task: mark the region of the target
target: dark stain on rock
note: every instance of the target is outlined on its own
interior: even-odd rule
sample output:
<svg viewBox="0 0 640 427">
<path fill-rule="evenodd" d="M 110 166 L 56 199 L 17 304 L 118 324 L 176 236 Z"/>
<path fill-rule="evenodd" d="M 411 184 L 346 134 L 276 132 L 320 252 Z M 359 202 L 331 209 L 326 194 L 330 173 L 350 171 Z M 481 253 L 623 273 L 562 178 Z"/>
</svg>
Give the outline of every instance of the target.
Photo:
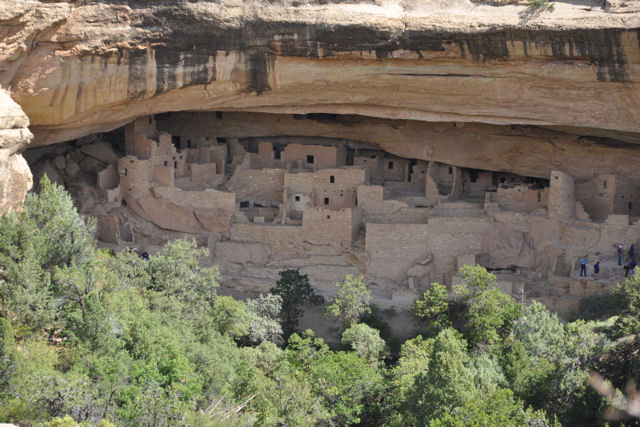
<svg viewBox="0 0 640 427">
<path fill-rule="evenodd" d="M 250 79 L 248 88 L 250 92 L 255 92 L 260 95 L 267 91 L 271 90 L 269 83 L 269 66 L 266 54 L 258 52 L 256 53 L 252 53 L 249 57 L 249 61 Z"/>
<path fill-rule="evenodd" d="M 128 74 L 127 97 L 129 99 L 136 99 L 143 98 L 145 95 L 147 90 L 146 67 L 148 60 L 148 53 L 146 49 L 136 49 L 128 52 Z"/>
<path fill-rule="evenodd" d="M 190 52 L 180 51 L 162 46 L 158 46 L 154 49 L 156 68 L 156 95 L 178 88 L 178 74 L 182 73 L 181 79 L 183 86 L 207 84 L 214 80 L 216 72 L 215 67 L 215 56 L 209 56 L 206 51 L 198 51 Z M 210 67 L 210 58 L 214 57 L 212 70 Z"/>
</svg>

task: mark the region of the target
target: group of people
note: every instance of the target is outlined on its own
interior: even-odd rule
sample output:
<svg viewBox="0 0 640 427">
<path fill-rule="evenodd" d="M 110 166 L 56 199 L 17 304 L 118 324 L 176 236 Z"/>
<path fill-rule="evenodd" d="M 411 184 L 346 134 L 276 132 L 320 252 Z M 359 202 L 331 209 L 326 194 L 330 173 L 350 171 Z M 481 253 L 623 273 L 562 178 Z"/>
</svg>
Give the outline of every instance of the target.
<svg viewBox="0 0 640 427">
<path fill-rule="evenodd" d="M 622 245 L 617 245 L 618 266 L 623 266 L 623 257 L 624 259 L 625 278 L 630 274 L 633 275 L 637 266 L 635 246 L 632 242 L 625 256 L 625 252 Z M 587 267 L 586 256 L 580 258 L 580 277 L 587 277 Z M 594 278 L 598 279 L 600 270 L 599 259 L 594 265 Z"/>
<path fill-rule="evenodd" d="M 629 248 L 625 262 L 624 260 L 625 277 L 628 277 L 629 274 L 633 275 L 635 273 L 635 269 L 637 265 L 636 258 L 636 253 L 634 244 L 632 243 Z M 618 245 L 617 251 L 618 259 L 618 265 L 622 267 L 622 260 L 624 252 L 622 245 Z"/>
</svg>

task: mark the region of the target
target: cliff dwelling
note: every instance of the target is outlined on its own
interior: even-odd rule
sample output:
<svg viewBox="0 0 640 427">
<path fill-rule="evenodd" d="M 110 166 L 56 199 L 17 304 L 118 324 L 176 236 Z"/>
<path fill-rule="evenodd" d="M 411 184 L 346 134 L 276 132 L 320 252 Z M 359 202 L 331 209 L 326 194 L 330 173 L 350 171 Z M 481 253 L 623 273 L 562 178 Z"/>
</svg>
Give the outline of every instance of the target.
<svg viewBox="0 0 640 427">
<path fill-rule="evenodd" d="M 138 249 L 153 254 L 166 240 L 191 237 L 212 252 L 208 264 L 219 264 L 225 293 L 249 295 L 270 290 L 282 269 L 300 268 L 319 292 L 329 297 L 346 274 L 363 274 L 377 305 L 404 312 L 433 281 L 451 288 L 460 281 L 459 268 L 467 263 L 485 266 L 497 275 L 501 290 L 523 301 L 535 299 L 569 319 L 583 296 L 606 292 L 622 277 L 615 248 L 640 242 L 640 102 L 638 80 L 640 14 L 627 2 L 555 3 L 556 12 L 533 13 L 527 2 L 447 2 L 307 1 L 259 2 L 212 1 L 155 3 L 117 0 L 80 2 L 19 1 L 0 6 L 0 26 L 5 29 L 0 46 L 0 209 L 16 208 L 28 190 L 44 173 L 70 191 L 82 215 L 96 218 L 101 246 Z M 599 280 L 578 277 L 579 259 L 602 265 Z"/>
<path fill-rule="evenodd" d="M 324 115 L 294 115 L 220 111 L 216 112 L 178 112 L 139 117 L 120 129 L 25 151 L 36 180 L 45 174 L 71 191 L 82 214 L 97 218 L 100 244 L 111 248 L 134 247 L 153 253 L 165 240 L 188 236 L 212 251 L 211 263 L 220 266 L 226 288 L 243 293 L 267 291 L 280 270 L 299 267 L 319 290 L 329 296 L 333 285 L 347 274 L 363 274 L 371 287 L 376 305 L 406 309 L 435 281 L 450 288 L 460 282 L 459 269 L 463 264 L 481 264 L 497 274 L 501 290 L 519 299 L 539 299 L 565 317 L 571 317 L 581 297 L 610 290 L 621 274 L 614 263 L 603 262 L 600 281 L 577 277 L 578 260 L 586 255 L 591 262 L 612 257 L 618 244 L 628 245 L 640 239 L 640 179 L 629 177 L 626 161 L 592 173 L 600 155 L 587 153 L 578 164 L 563 164 L 581 148 L 576 135 L 533 128 L 447 123 L 424 124 L 350 116 Z M 504 146 L 496 153 L 470 145 L 464 157 L 454 155 L 459 146 L 472 143 L 479 135 L 485 138 L 529 138 L 531 154 L 496 166 L 504 157 Z M 538 161 L 539 154 L 550 155 L 555 151 L 556 158 Z M 640 150 L 628 150 L 626 155 L 640 157 Z M 392 131 L 371 133 L 384 126 Z M 446 145 L 456 139 L 457 146 Z"/>
</svg>

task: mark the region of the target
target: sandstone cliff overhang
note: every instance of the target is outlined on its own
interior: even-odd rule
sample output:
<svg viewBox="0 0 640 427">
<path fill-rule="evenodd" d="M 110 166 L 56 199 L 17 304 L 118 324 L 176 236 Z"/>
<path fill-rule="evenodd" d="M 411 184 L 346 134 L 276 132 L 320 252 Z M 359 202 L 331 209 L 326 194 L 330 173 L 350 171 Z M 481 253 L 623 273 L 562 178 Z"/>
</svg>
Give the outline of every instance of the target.
<svg viewBox="0 0 640 427">
<path fill-rule="evenodd" d="M 465 0 L 435 1 L 342 2 L 288 1 L 120 1 L 46 2 L 21 0 L 0 5 L 0 83 L 10 89 L 31 120 L 36 145 L 48 144 L 118 127 L 138 116 L 178 110 L 238 110 L 277 113 L 310 113 L 355 114 L 382 118 L 445 122 L 477 122 L 502 125 L 520 124 L 553 127 L 579 134 L 637 142 L 640 129 L 638 78 L 640 16 L 635 2 L 578 4 L 556 2 L 556 11 L 534 13 L 525 5 L 474 4 Z"/>
</svg>

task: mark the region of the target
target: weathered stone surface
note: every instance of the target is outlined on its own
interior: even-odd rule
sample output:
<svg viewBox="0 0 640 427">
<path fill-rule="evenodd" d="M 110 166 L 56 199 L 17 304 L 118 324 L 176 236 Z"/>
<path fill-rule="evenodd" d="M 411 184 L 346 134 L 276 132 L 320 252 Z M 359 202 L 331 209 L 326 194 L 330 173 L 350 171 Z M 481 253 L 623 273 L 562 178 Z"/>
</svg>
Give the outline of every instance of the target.
<svg viewBox="0 0 640 427">
<path fill-rule="evenodd" d="M 210 1 L 113 4 L 99 1 L 86 4 L 19 0 L 1 5 L 0 84 L 10 88 L 31 119 L 38 145 L 65 140 L 118 127 L 139 115 L 182 110 L 245 110 L 289 113 L 355 114 L 385 118 L 446 122 L 480 122 L 494 124 L 522 124 L 572 129 L 599 137 L 639 138 L 626 134 L 640 131 L 637 80 L 639 53 L 637 29 L 640 25 L 639 14 L 620 13 L 622 4 L 603 11 L 600 7 L 585 8 L 583 4 L 557 3 L 554 13 L 527 14 L 527 5 L 498 6 L 460 1 L 449 4 L 435 1 L 373 2 L 272 2 Z"/>
<path fill-rule="evenodd" d="M 222 214 L 218 214 L 210 212 L 199 210 L 195 210 L 194 213 L 197 219 L 205 230 L 212 232 L 217 232 L 221 233 L 229 231 L 231 226 L 231 217 Z"/>
<path fill-rule="evenodd" d="M 96 142 L 98 143 L 87 144 L 82 146 L 81 149 L 82 152 L 96 159 L 105 163 L 112 164 L 117 163 L 118 159 L 118 155 L 114 151 L 110 143 L 104 142 Z"/>
<path fill-rule="evenodd" d="M 192 214 L 179 206 L 165 199 L 151 196 L 136 200 L 144 213 L 144 218 L 165 229 L 183 232 L 193 234 L 197 234 L 199 231 L 198 223 Z"/>
<path fill-rule="evenodd" d="M 0 211 L 5 211 L 11 209 L 18 209 L 24 197 L 34 184 L 31 172 L 24 158 L 17 152 L 31 142 L 32 135 L 28 128 L 29 120 L 20 107 L 10 97 L 7 93 L 0 88 Z"/>
</svg>

